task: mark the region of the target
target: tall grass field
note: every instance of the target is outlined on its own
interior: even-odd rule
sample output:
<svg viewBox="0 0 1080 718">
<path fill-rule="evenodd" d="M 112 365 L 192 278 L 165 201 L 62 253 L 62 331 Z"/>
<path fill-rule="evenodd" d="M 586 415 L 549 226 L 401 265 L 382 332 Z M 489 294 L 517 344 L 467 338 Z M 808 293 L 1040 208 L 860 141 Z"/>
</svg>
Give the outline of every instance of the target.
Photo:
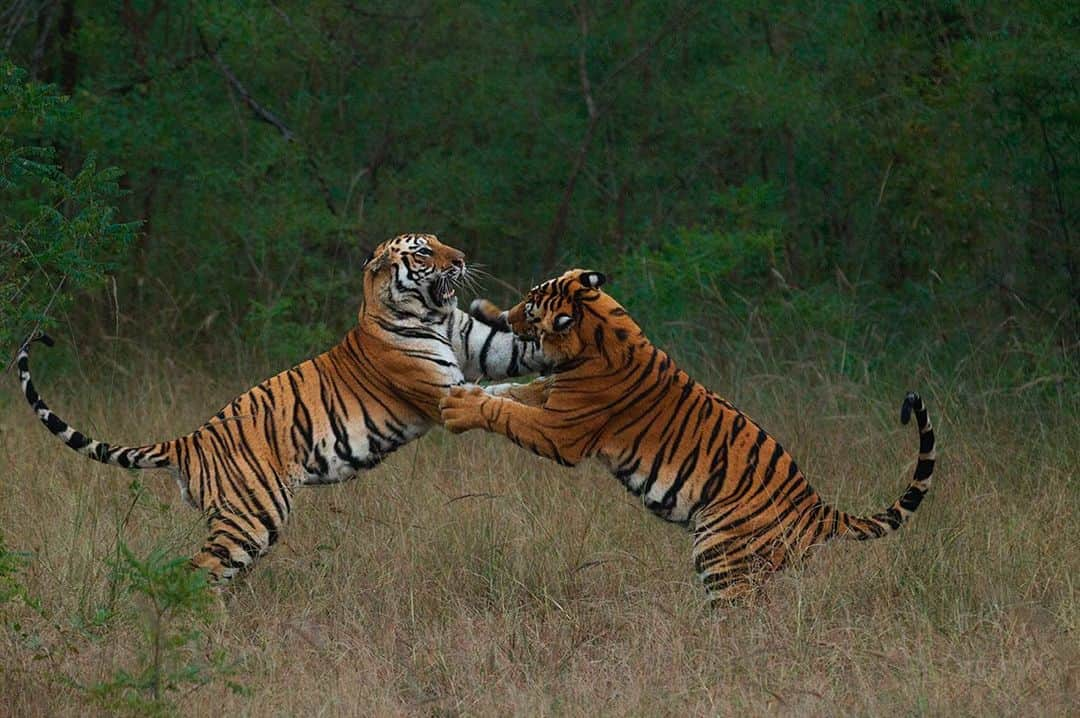
<svg viewBox="0 0 1080 718">
<path fill-rule="evenodd" d="M 1080 707 L 1080 437 L 1075 384 L 997 385 L 992 374 L 910 367 L 908 386 L 813 357 L 779 358 L 757 343 L 742 347 L 753 360 L 701 363 L 697 376 L 756 419 L 791 451 L 825 500 L 860 514 L 880 510 L 901 494 L 918 453 L 916 430 L 897 421 L 904 389 L 921 390 L 937 428 L 939 460 L 933 488 L 912 522 L 891 538 L 866 543 L 832 542 L 799 567 L 775 575 L 751 601 L 711 609 L 692 571 L 690 534 L 649 514 L 596 463 L 568 470 L 528 454 L 499 437 L 475 433 L 453 438 L 439 428 L 346 485 L 299 491 L 294 519 L 269 555 L 203 607 L 170 608 L 181 589 L 163 579 L 161 591 L 139 584 L 167 558 L 186 558 L 200 545 L 206 528 L 164 472 L 130 472 L 96 464 L 65 448 L 34 420 L 10 371 L 0 392 L 0 533 L 6 546 L 0 580 L 0 716 L 174 713 L 199 716 L 376 715 L 1076 715 Z M 98 439 L 127 443 L 157 440 L 187 432 L 263 375 L 250 369 L 217 373 L 120 345 L 61 365 L 35 353 L 37 386 L 58 414 Z M 161 668 L 153 690 L 143 681 L 149 665 Z"/>
</svg>

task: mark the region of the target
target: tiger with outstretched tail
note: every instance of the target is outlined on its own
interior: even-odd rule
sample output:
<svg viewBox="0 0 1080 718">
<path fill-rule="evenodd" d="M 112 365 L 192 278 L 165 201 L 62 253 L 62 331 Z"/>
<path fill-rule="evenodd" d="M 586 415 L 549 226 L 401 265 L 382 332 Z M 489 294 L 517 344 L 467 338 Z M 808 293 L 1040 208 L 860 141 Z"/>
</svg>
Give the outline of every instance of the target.
<svg viewBox="0 0 1080 718">
<path fill-rule="evenodd" d="M 478 428 L 498 433 L 533 452 L 568 466 L 595 456 L 650 510 L 665 519 L 688 526 L 693 532 L 693 563 L 711 598 L 731 598 L 747 593 L 767 571 L 776 570 L 831 538 L 872 539 L 896 531 L 920 504 L 930 486 L 935 463 L 935 436 L 923 400 L 913 392 L 905 396 L 900 417 L 905 425 L 915 414 L 920 437 L 918 462 L 905 493 L 885 511 L 866 518 L 850 515 L 825 503 L 780 444 L 744 413 L 694 380 L 646 338 L 641 329 L 614 299 L 598 288 L 606 281 L 598 272 L 571 270 L 532 289 L 521 303 L 497 316 L 489 303 L 473 304 L 476 315 L 539 342 L 546 357 L 554 363 L 550 376 L 535 380 L 532 396 L 544 397 L 542 406 L 529 406 L 506 397 L 486 395 L 476 387 L 454 387 L 440 405 L 445 428 L 456 433 Z"/>
<path fill-rule="evenodd" d="M 440 422 L 438 403 L 450 387 L 469 381 L 530 374 L 549 366 L 535 345 L 477 321 L 457 309 L 455 288 L 466 274 L 465 254 L 442 243 L 434 235 L 408 234 L 381 243 L 363 266 L 363 302 L 356 326 L 333 348 L 265 381 L 237 397 L 194 432 L 165 442 L 130 447 L 96 441 L 71 427 L 48 408 L 30 380 L 29 341 L 20 349 L 16 362 L 25 397 L 45 426 L 73 449 L 100 462 L 130 468 L 171 470 L 186 501 L 207 514 L 210 534 L 191 562 L 217 581 L 229 579 L 271 548 L 292 512 L 296 487 L 342 482 L 381 462 L 387 455 Z M 518 386 L 505 384 L 493 390 L 515 393 Z"/>
</svg>

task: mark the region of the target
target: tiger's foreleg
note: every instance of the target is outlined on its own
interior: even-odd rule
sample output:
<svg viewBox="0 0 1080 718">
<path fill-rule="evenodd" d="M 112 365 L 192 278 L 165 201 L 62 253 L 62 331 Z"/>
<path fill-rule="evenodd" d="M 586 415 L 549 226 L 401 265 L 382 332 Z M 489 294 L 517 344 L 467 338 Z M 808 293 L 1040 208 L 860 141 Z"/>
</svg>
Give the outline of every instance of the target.
<svg viewBox="0 0 1080 718">
<path fill-rule="evenodd" d="M 542 407 L 546 402 L 551 392 L 554 378 L 550 376 L 544 376 L 527 383 L 504 383 L 485 386 L 485 391 L 492 396 L 498 396 L 507 397 L 527 406 Z"/>
<path fill-rule="evenodd" d="M 527 406 L 506 397 L 492 396 L 479 387 L 453 387 L 440 403 L 441 414 L 445 428 L 455 434 L 478 428 L 503 435 L 520 446 L 563 465 L 572 466 L 584 459 L 582 452 L 574 446 L 557 443 L 553 438 L 565 432 L 565 428 L 554 424 L 559 420 L 557 415 L 541 407 Z"/>
</svg>

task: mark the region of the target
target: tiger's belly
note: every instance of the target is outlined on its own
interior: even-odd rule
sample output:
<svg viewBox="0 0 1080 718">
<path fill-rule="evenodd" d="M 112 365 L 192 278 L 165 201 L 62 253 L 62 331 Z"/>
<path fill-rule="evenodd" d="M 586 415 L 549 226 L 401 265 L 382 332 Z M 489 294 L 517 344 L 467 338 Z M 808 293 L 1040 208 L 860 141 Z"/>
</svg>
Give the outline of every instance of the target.
<svg viewBox="0 0 1080 718">
<path fill-rule="evenodd" d="M 355 408 L 346 424 L 344 419 L 324 415 L 313 433 L 312 446 L 303 462 L 303 477 L 299 483 L 304 486 L 336 483 L 354 478 L 359 471 L 376 466 L 389 454 L 424 434 L 433 426 L 433 422 L 419 410 L 398 399 L 392 399 L 388 407 L 377 405 Z M 400 347 L 402 352 L 410 351 L 422 357 L 421 364 L 428 383 L 449 387 L 463 382 L 462 375 L 448 341 L 445 346 L 424 338 L 411 344 L 403 343 Z"/>
<path fill-rule="evenodd" d="M 348 427 L 341 437 L 329 427 L 314 442 L 303 465 L 299 485 L 314 486 L 337 483 L 355 478 L 359 471 L 375 467 L 388 455 L 405 444 L 423 435 L 432 426 L 428 421 L 418 421 L 405 426 Z"/>
<path fill-rule="evenodd" d="M 685 523 L 689 521 L 691 509 L 693 505 L 693 476 L 679 483 L 676 471 L 669 471 L 663 466 L 657 472 L 656 476 L 652 476 L 649 471 L 635 466 L 634 471 L 610 461 L 604 460 L 612 472 L 628 491 L 641 499 L 643 506 L 661 518 L 676 523 Z"/>
</svg>

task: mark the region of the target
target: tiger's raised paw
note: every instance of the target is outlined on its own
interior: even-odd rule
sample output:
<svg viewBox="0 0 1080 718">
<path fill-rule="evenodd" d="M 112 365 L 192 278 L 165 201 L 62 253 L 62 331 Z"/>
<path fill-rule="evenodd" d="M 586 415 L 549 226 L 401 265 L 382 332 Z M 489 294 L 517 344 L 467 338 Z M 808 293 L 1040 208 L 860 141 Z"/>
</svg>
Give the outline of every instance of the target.
<svg viewBox="0 0 1080 718">
<path fill-rule="evenodd" d="M 473 301 L 470 306 L 469 313 L 473 318 L 481 322 L 501 331 L 510 331 L 512 330 L 507 320 L 506 312 L 489 300 L 484 298 L 478 298 Z"/>
<path fill-rule="evenodd" d="M 462 433 L 469 430 L 479 428 L 486 428 L 486 421 L 482 413 L 482 406 L 492 398 L 482 387 L 471 385 L 451 387 L 448 395 L 440 401 L 439 406 L 444 427 L 452 433 Z"/>
</svg>

